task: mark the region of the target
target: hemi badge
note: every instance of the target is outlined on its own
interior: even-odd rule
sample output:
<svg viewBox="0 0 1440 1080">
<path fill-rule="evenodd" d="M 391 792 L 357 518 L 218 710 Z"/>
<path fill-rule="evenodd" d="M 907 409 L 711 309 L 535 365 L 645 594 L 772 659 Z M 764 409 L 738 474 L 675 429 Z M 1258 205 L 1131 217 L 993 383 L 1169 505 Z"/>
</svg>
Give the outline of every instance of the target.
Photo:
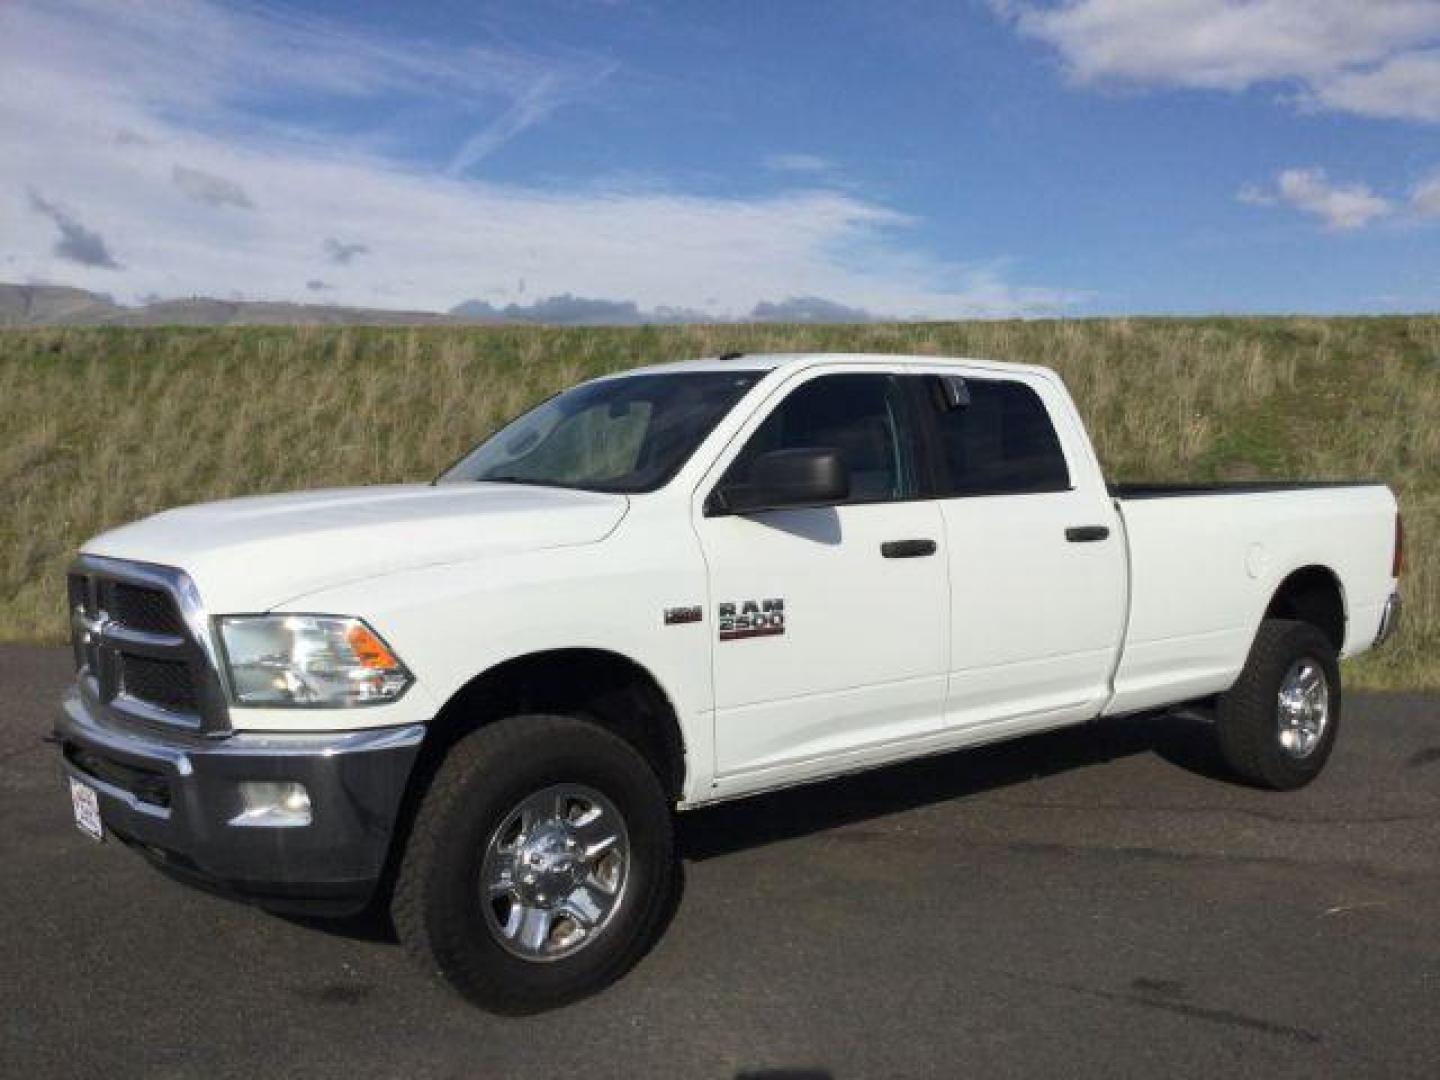
<svg viewBox="0 0 1440 1080">
<path fill-rule="evenodd" d="M 679 607 L 664 609 L 664 625 L 677 625 L 695 623 L 702 621 L 702 607 L 698 606 L 691 606 Z"/>
</svg>

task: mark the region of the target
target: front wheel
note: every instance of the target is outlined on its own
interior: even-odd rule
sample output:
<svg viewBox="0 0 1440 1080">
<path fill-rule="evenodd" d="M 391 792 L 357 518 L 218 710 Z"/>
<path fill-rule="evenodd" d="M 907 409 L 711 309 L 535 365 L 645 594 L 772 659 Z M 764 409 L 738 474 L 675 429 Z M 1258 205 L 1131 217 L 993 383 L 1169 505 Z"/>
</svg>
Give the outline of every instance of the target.
<svg viewBox="0 0 1440 1080">
<path fill-rule="evenodd" d="M 1228 765 L 1243 780 L 1256 786 L 1285 791 L 1303 787 L 1321 773 L 1333 749 L 1340 725 L 1341 685 L 1336 649 L 1323 633 L 1308 623 L 1275 619 L 1262 622 L 1245 666 L 1235 685 L 1219 699 L 1216 720 L 1220 749 Z"/>
<path fill-rule="evenodd" d="M 673 874 L 671 812 L 653 769 L 628 743 L 594 724 L 567 717 L 527 716 L 506 719 L 479 729 L 453 746 L 423 799 L 400 868 L 391 911 L 398 933 L 411 953 L 471 1001 L 495 1012 L 525 1013 L 555 1006 L 589 994 L 619 977 L 641 955 L 656 931 Z"/>
</svg>

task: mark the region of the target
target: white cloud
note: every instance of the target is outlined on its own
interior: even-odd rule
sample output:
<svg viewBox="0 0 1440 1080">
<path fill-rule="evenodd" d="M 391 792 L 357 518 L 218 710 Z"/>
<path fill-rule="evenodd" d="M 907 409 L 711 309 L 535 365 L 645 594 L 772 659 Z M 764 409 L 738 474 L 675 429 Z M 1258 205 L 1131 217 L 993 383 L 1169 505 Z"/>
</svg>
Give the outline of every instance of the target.
<svg viewBox="0 0 1440 1080">
<path fill-rule="evenodd" d="M 1316 106 L 1374 117 L 1440 123 L 1440 48 L 1402 54 L 1372 69 L 1343 72 L 1318 84 L 1311 93 L 1311 100 Z"/>
<path fill-rule="evenodd" d="M 214 0 L 154 0 L 122 7 L 105 0 L 23 0 L 0 9 L 6 72 L 13 79 L 22 72 L 63 73 L 67 82 L 108 83 L 116 95 L 190 125 L 254 127 L 258 108 L 305 103 L 387 103 L 378 113 L 404 110 L 408 118 L 438 106 L 470 118 L 474 129 L 457 156 L 456 167 L 464 168 L 608 76 L 614 65 L 597 57 L 571 53 L 542 57 L 509 46 L 505 49 L 405 41 L 358 32 L 337 23 L 246 4 L 227 4 Z M 398 123 L 375 134 L 382 140 L 402 140 L 408 132 Z M 339 133 L 295 128 L 289 135 L 329 138 Z M 271 122 L 272 130 L 285 130 L 283 123 Z"/>
<path fill-rule="evenodd" d="M 369 39 L 327 24 L 201 0 L 166 0 L 133 6 L 82 0 L 70 3 L 0 5 L 0 66 L 7 84 L 0 105 L 0 197 L 7 276 L 101 288 L 122 299 L 197 294 L 304 300 L 319 281 L 336 303 L 437 309 L 474 295 L 516 300 L 523 279 L 533 294 L 632 300 L 644 308 L 691 307 L 711 315 L 744 314 L 761 301 L 802 294 L 896 316 L 944 317 L 1052 312 L 1078 299 L 1068 291 L 1012 285 L 997 265 L 947 262 L 916 255 L 905 244 L 910 218 L 853 194 L 809 189 L 751 198 L 702 197 L 647 184 L 562 190 L 488 182 L 475 175 L 485 156 L 606 75 L 608 65 L 577 56 L 555 58 Z M 447 163 L 420 165 L 400 121 L 340 131 L 301 118 L 333 115 L 321 105 L 339 101 L 339 116 L 405 116 L 441 108 L 474 120 Z M 55 252 L 55 220 L 33 210 L 25 193 L 32 188 L 100 235 L 118 268 L 76 265 Z M 220 212 L 175 178 L 199 175 L 231 185 L 252 205 L 244 213 Z M 334 259 L 334 238 L 366 256 Z"/>
<path fill-rule="evenodd" d="M 1296 104 L 1375 117 L 1440 121 L 1440 62 L 1433 48 L 1440 40 L 1440 2 L 1429 0 L 992 0 L 992 6 L 1024 35 L 1046 43 L 1059 51 L 1069 75 L 1078 83 L 1177 87 L 1237 91 L 1260 85 L 1285 86 Z"/>
<path fill-rule="evenodd" d="M 1440 170 L 1418 182 L 1413 188 L 1410 195 L 1410 205 L 1413 213 L 1422 218 L 1440 218 Z"/>
<path fill-rule="evenodd" d="M 1359 229 L 1393 213 L 1395 208 L 1391 201 L 1375 193 L 1364 183 L 1341 185 L 1331 181 L 1321 168 L 1294 168 L 1280 172 L 1272 186 L 1260 187 L 1249 185 L 1241 189 L 1237 197 L 1242 202 L 1255 205 L 1285 205 L 1317 218 L 1330 230 L 1347 231 Z"/>
<path fill-rule="evenodd" d="M 828 159 L 816 154 L 793 152 L 772 154 L 766 157 L 764 163 L 767 169 L 782 172 L 809 173 L 824 173 L 832 170 L 835 165 Z"/>
<path fill-rule="evenodd" d="M 572 91 L 566 80 L 554 74 L 547 74 L 524 87 L 498 116 L 468 137 L 455 152 L 447 168 L 448 175 L 462 177 L 502 145 L 541 121 L 564 102 Z M 612 69 L 606 69 L 602 75 L 608 75 Z"/>
</svg>

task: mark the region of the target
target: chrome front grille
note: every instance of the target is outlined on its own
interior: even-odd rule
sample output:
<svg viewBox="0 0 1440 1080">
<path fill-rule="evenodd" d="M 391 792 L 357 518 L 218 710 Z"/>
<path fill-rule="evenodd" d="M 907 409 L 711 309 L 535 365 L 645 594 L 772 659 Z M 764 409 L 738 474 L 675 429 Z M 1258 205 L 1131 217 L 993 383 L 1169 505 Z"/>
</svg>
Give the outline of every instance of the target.
<svg viewBox="0 0 1440 1080">
<path fill-rule="evenodd" d="M 226 730 L 227 710 L 208 637 L 208 628 L 192 583 L 183 572 L 171 568 L 83 555 L 72 569 L 68 583 L 74 656 L 81 688 L 118 721 L 208 733 Z"/>
</svg>

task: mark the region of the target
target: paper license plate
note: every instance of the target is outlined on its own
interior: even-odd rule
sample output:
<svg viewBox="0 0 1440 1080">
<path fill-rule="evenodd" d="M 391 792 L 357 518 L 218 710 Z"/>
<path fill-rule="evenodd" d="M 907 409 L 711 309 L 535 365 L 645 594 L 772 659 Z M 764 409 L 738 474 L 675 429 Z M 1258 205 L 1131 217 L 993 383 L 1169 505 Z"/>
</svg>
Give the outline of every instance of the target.
<svg viewBox="0 0 1440 1080">
<path fill-rule="evenodd" d="M 72 778 L 69 780 L 75 821 L 78 828 L 93 839 L 98 841 L 103 840 L 104 832 L 99 806 L 97 791 L 85 784 Z"/>
</svg>

